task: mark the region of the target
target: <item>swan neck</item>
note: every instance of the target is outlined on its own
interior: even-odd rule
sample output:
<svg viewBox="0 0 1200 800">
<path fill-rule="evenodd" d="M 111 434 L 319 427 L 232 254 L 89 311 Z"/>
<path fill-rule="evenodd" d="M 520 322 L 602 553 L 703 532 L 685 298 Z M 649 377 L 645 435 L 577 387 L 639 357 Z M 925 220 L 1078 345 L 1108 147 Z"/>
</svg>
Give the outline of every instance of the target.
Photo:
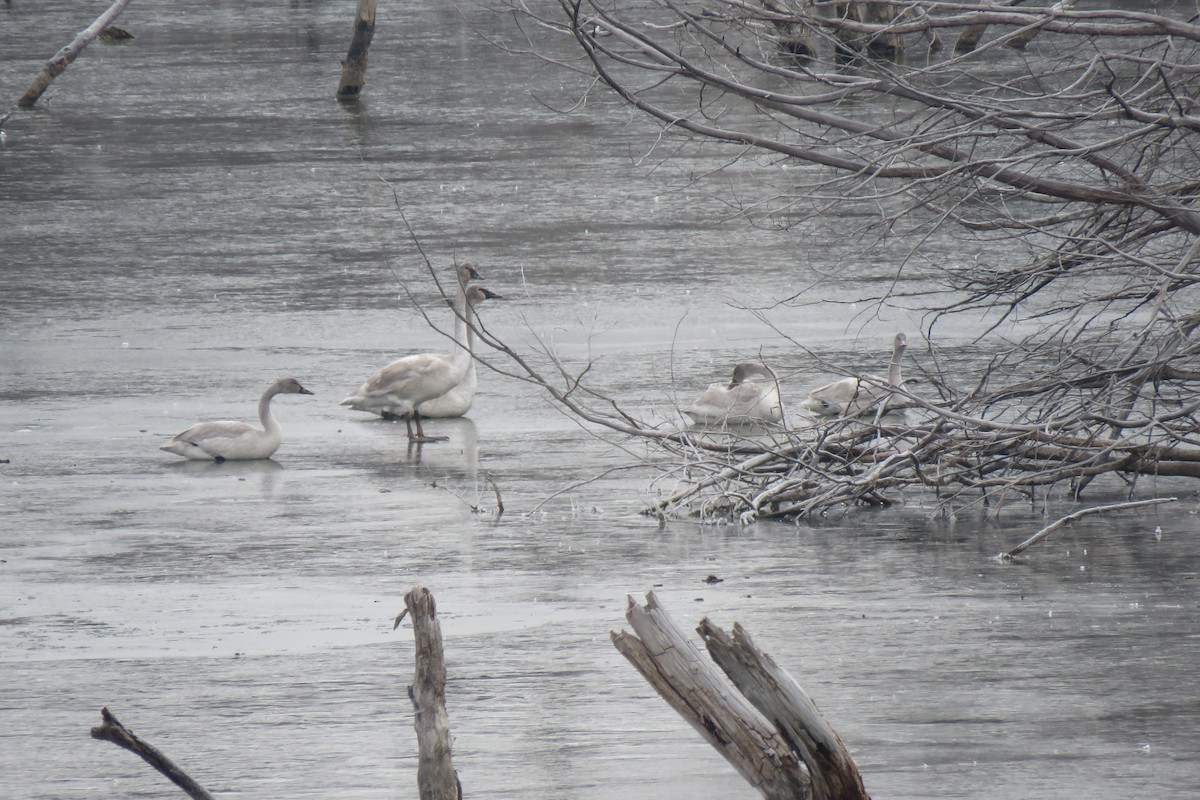
<svg viewBox="0 0 1200 800">
<path fill-rule="evenodd" d="M 260 399 L 258 406 L 259 417 L 265 432 L 274 432 L 279 430 L 279 425 L 271 411 L 271 402 L 274 396 L 279 393 L 277 386 L 273 386 L 264 392 Z"/>
<path fill-rule="evenodd" d="M 904 348 L 896 345 L 893 350 L 892 358 L 889 366 L 888 377 L 889 383 L 895 386 L 899 386 L 902 380 L 901 371 L 901 364 L 904 352 Z"/>
</svg>

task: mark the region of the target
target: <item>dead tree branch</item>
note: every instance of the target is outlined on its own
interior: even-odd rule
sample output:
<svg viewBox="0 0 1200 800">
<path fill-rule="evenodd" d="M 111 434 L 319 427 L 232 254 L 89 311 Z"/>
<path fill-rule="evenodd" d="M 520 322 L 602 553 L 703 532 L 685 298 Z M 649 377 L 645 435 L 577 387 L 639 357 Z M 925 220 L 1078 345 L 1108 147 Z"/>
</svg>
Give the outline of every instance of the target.
<svg viewBox="0 0 1200 800">
<path fill-rule="evenodd" d="M 18 107 L 27 109 L 33 107 L 52 82 L 61 75 L 86 47 L 92 41 L 121 14 L 131 0 L 117 0 L 109 8 L 90 25 L 79 33 L 68 45 L 64 47 L 49 60 L 17 102 Z"/>
<path fill-rule="evenodd" d="M 195 800 L 213 800 L 213 796 L 160 751 L 134 734 L 128 729 L 106 708 L 101 708 L 102 724 L 91 729 L 91 738 L 110 742 L 130 751 L 137 755 Z"/>
<path fill-rule="evenodd" d="M 1019 544 L 998 556 L 999 560 L 1011 560 L 1031 546 L 1040 542 L 1056 531 L 1082 518 L 1096 514 L 1127 510 L 1176 501 L 1176 497 L 1158 498 L 1087 508 L 1062 517 Z"/>
</svg>

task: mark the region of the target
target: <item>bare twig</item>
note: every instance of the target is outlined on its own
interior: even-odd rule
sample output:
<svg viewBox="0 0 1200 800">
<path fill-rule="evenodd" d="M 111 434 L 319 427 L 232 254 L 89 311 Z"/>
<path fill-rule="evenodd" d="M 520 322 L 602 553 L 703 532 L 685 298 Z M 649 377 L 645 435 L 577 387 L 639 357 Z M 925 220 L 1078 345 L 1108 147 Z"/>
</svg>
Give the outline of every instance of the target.
<svg viewBox="0 0 1200 800">
<path fill-rule="evenodd" d="M 1043 540 L 1059 529 L 1082 518 L 1096 514 L 1127 510 L 1176 501 L 1175 497 L 1158 498 L 1086 508 L 1063 517 L 1045 527 L 1029 538 L 997 557 L 1001 560 L 1010 560 L 1033 545 Z"/>
</svg>

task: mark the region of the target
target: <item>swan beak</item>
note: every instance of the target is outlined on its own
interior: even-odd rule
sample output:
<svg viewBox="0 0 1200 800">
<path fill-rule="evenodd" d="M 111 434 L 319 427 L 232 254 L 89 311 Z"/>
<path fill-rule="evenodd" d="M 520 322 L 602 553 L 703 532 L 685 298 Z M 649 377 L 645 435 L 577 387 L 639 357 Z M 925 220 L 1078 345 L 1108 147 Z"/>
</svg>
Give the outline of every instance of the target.
<svg viewBox="0 0 1200 800">
<path fill-rule="evenodd" d="M 484 297 L 488 299 L 508 299 L 503 296 L 492 291 L 484 287 L 479 287 L 482 291 L 484 293 Z"/>
<path fill-rule="evenodd" d="M 311 391 L 306 388 L 302 387 L 301 387 L 299 391 L 300 394 L 310 395 L 314 395 L 314 392 Z"/>
</svg>

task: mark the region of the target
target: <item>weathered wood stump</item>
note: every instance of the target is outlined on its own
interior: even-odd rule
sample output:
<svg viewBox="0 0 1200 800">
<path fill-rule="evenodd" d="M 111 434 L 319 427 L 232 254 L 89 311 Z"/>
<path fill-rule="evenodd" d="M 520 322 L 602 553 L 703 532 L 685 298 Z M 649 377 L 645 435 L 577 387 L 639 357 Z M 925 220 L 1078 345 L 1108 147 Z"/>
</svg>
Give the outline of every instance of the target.
<svg viewBox="0 0 1200 800">
<path fill-rule="evenodd" d="M 376 0 L 359 0 L 356 10 L 355 27 L 347 58 L 341 62 L 342 70 L 337 96 L 338 100 L 347 101 L 357 100 L 365 83 L 369 47 L 373 37 L 375 21 Z"/>
<path fill-rule="evenodd" d="M 643 607 L 630 598 L 626 616 L 635 633 L 612 632 L 613 644 L 641 673 L 657 692 L 750 782 L 767 800 L 869 800 L 856 766 L 841 739 L 799 685 L 768 656 L 757 648 L 741 626 L 735 624 L 732 637 L 705 619 L 698 628 L 713 661 L 706 659 L 670 618 L 652 591 Z"/>
</svg>

